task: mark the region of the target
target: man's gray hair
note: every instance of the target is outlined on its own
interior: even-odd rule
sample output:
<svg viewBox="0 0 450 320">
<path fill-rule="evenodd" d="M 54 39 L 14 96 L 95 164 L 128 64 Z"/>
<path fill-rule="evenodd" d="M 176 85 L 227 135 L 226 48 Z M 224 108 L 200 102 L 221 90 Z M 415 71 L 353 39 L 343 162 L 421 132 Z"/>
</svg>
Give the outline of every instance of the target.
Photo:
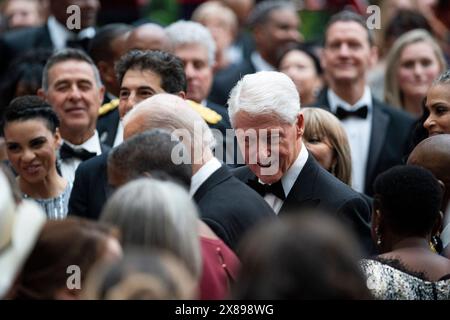
<svg viewBox="0 0 450 320">
<path fill-rule="evenodd" d="M 166 28 L 166 32 L 171 43 L 172 48 L 176 49 L 178 47 L 183 45 L 194 44 L 199 44 L 203 46 L 207 49 L 208 53 L 208 57 L 209 65 L 211 66 L 215 63 L 215 59 L 216 45 L 212 36 L 209 30 L 198 22 L 186 21 L 182 20 L 177 22 L 173 23 Z"/>
<path fill-rule="evenodd" d="M 300 97 L 295 85 L 291 79 L 283 73 L 272 71 L 264 71 L 247 75 L 242 78 L 231 91 L 228 103 L 228 110 L 231 122 L 234 128 L 235 115 L 239 112 L 242 111 L 254 116 L 268 114 L 272 114 L 278 117 L 282 121 L 291 124 L 296 123 L 300 110 Z"/>
<path fill-rule="evenodd" d="M 49 86 L 49 81 L 48 77 L 49 75 L 49 71 L 54 65 L 68 61 L 79 61 L 84 62 L 90 65 L 93 71 L 96 84 L 99 88 L 103 86 L 101 80 L 99 71 L 94 62 L 87 54 L 82 51 L 78 49 L 67 48 L 58 51 L 53 54 L 49 59 L 46 64 L 43 71 L 42 82 L 42 89 L 47 93 Z"/>
</svg>

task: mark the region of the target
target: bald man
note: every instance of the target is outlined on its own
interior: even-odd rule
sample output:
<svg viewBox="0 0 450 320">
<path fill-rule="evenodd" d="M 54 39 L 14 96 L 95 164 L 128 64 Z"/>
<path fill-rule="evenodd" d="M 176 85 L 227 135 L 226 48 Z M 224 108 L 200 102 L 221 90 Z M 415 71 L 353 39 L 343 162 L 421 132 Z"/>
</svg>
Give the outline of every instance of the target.
<svg viewBox="0 0 450 320">
<path fill-rule="evenodd" d="M 430 137 L 424 140 L 415 147 L 408 159 L 407 164 L 417 165 L 425 168 L 431 171 L 434 175 L 443 185 L 445 187 L 445 191 L 442 203 L 442 212 L 444 212 L 443 226 L 441 236 L 442 243 L 444 250 L 444 255 L 449 258 L 450 256 L 450 173 L 450 134 L 442 134 Z"/>
<path fill-rule="evenodd" d="M 142 50 L 153 50 L 170 51 L 169 40 L 164 29 L 160 26 L 156 24 L 152 23 L 147 23 L 135 28 L 131 33 L 130 33 L 126 42 L 126 46 L 128 51 L 133 49 Z"/>
</svg>

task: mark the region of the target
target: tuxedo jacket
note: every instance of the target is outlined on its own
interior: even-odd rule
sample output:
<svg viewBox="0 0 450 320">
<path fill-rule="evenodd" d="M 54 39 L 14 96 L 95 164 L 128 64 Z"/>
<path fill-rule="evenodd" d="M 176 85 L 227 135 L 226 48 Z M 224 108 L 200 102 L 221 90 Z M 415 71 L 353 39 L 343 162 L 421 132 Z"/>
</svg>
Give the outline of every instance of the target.
<svg viewBox="0 0 450 320">
<path fill-rule="evenodd" d="M 288 214 L 300 214 L 311 209 L 318 209 L 335 215 L 339 218 L 353 230 L 358 238 L 362 247 L 366 252 L 370 253 L 374 252 L 370 230 L 371 209 L 368 205 L 367 201 L 361 197 L 358 193 L 332 175 L 320 166 L 310 153 L 306 162 L 303 168 L 286 198 L 279 212 L 280 216 Z M 242 181 L 247 183 L 252 180 L 257 180 L 255 174 L 246 166 L 234 169 L 233 174 Z"/>
<path fill-rule="evenodd" d="M 373 195 L 373 183 L 376 177 L 381 173 L 396 165 L 403 164 L 404 156 L 409 152 L 410 141 L 414 125 L 414 119 L 406 113 L 391 106 L 385 104 L 374 98 L 373 101 L 373 109 L 370 142 L 368 158 L 366 168 L 364 193 L 371 196 Z M 330 112 L 330 104 L 327 97 L 327 90 L 323 90 L 316 102 L 313 106 L 322 108 Z"/>
<path fill-rule="evenodd" d="M 44 48 L 53 49 L 53 45 L 47 25 L 43 25 L 43 26 L 10 31 L 3 34 L 0 38 L 0 73 L 3 77 L 4 73 L 9 65 L 14 59 L 23 54 L 37 48 Z"/>
<path fill-rule="evenodd" d="M 216 171 L 203 183 L 195 193 L 193 197 L 200 210 L 201 219 L 232 249 L 235 250 L 243 235 L 252 227 L 263 220 L 268 219 L 275 218 L 276 216 L 272 209 L 260 195 L 233 176 L 226 166 L 222 165 L 223 166 Z"/>
<path fill-rule="evenodd" d="M 103 114 L 98 117 L 97 122 L 96 128 L 99 134 L 100 141 L 111 147 L 113 147 L 117 132 L 118 126 L 120 121 L 120 117 L 118 107 L 116 107 L 111 110 Z M 102 107 L 111 102 L 111 100 L 105 96 L 104 102 Z"/>
<path fill-rule="evenodd" d="M 220 105 L 225 106 L 227 105 L 227 101 L 229 97 L 230 92 L 240 79 L 247 74 L 251 74 L 256 72 L 256 69 L 252 63 L 249 59 L 244 59 L 241 63 L 231 66 L 225 69 L 220 71 L 215 74 L 211 90 L 208 99 L 209 100 Z"/>
<path fill-rule="evenodd" d="M 81 163 L 78 167 L 75 173 L 75 178 L 69 202 L 69 215 L 73 215 L 91 219 L 98 220 L 103 206 L 112 190 L 110 191 L 107 176 L 107 160 L 109 153 L 109 151 Z"/>
</svg>

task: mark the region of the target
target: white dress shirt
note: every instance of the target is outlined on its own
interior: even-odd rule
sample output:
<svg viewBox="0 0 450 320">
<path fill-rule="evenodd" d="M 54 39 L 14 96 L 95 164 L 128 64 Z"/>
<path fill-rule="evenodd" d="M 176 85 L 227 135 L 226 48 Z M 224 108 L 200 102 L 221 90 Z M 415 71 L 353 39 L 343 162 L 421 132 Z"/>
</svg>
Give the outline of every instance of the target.
<svg viewBox="0 0 450 320">
<path fill-rule="evenodd" d="M 94 135 L 82 144 L 80 145 L 74 145 L 69 142 L 64 140 L 64 143 L 75 149 L 79 149 L 82 148 L 99 156 L 102 152 L 99 138 L 97 130 Z M 61 173 L 63 177 L 67 179 L 72 185 L 73 183 L 76 169 L 82 161 L 80 159 L 76 159 L 72 158 L 73 159 L 69 159 L 61 160 L 60 165 Z"/>
<path fill-rule="evenodd" d="M 123 136 L 124 130 L 122 120 L 119 120 L 117 129 L 115 139 L 113 143 L 113 147 L 115 147 L 122 143 L 123 141 Z"/>
<path fill-rule="evenodd" d="M 81 39 L 86 38 L 90 38 L 90 39 L 94 37 L 96 32 L 94 27 L 90 27 L 86 28 L 82 30 L 77 34 L 69 30 L 63 25 L 59 22 L 58 22 L 54 16 L 50 16 L 48 19 L 47 24 L 49 31 L 51 40 L 53 44 L 55 51 L 60 50 L 66 47 L 66 42 L 69 40 Z"/>
<path fill-rule="evenodd" d="M 286 197 L 287 197 L 304 166 L 307 161 L 308 157 L 308 152 L 306 148 L 302 142 L 300 153 L 297 158 L 288 170 L 281 179 L 282 184 L 284 193 Z M 273 194 L 268 193 L 264 197 L 265 201 L 269 204 L 276 214 L 278 214 L 284 202 L 284 201 Z M 260 180 L 258 181 L 263 184 L 265 184 Z"/>
<path fill-rule="evenodd" d="M 359 192 L 364 192 L 366 168 L 369 155 L 370 141 L 372 129 L 372 97 L 370 87 L 366 86 L 362 97 L 353 105 L 351 105 L 339 97 L 329 88 L 327 94 L 331 112 L 336 114 L 337 106 L 340 106 L 347 110 L 354 110 L 365 105 L 368 107 L 368 116 L 364 119 L 353 117 L 341 120 L 341 122 L 347 134 L 351 150 L 352 166 L 352 188 Z"/>
<path fill-rule="evenodd" d="M 190 195 L 193 196 L 204 182 L 215 172 L 222 166 L 221 162 L 216 158 L 214 157 L 208 161 L 192 176 L 190 190 Z"/>
<path fill-rule="evenodd" d="M 265 71 L 276 71 L 276 70 L 271 64 L 264 60 L 260 54 L 256 51 L 255 51 L 251 54 L 250 58 L 252 63 L 256 70 L 256 72 Z"/>
</svg>

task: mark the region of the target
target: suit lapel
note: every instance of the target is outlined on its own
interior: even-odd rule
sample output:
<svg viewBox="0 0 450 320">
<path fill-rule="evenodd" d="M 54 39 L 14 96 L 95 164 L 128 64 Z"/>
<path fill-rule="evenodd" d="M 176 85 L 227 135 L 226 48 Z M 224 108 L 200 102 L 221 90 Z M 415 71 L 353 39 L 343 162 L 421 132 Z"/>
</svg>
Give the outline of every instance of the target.
<svg viewBox="0 0 450 320">
<path fill-rule="evenodd" d="M 382 109 L 379 107 L 379 103 L 375 100 L 373 100 L 372 111 L 373 109 L 372 124 L 370 142 L 368 159 L 367 163 L 365 181 L 372 181 L 370 178 L 373 174 L 382 150 L 386 136 L 388 126 L 390 120 L 388 115 L 384 113 Z M 367 191 L 367 184 L 365 188 Z"/>
<path fill-rule="evenodd" d="M 218 184 L 230 178 L 231 174 L 225 165 L 222 165 L 219 169 L 214 172 L 211 176 L 207 178 L 205 182 L 204 181 L 195 193 L 194 193 L 193 197 L 194 201 L 198 203 L 208 191 Z"/>
<path fill-rule="evenodd" d="M 311 154 L 308 154 L 308 159 L 299 175 L 296 180 L 294 184 L 282 206 L 279 213 L 282 214 L 288 212 L 291 208 L 295 208 L 298 211 L 299 206 L 308 207 L 316 207 L 319 203 L 321 199 L 315 199 L 314 194 L 314 187 L 316 182 L 319 169 L 318 165 L 315 161 Z"/>
</svg>

